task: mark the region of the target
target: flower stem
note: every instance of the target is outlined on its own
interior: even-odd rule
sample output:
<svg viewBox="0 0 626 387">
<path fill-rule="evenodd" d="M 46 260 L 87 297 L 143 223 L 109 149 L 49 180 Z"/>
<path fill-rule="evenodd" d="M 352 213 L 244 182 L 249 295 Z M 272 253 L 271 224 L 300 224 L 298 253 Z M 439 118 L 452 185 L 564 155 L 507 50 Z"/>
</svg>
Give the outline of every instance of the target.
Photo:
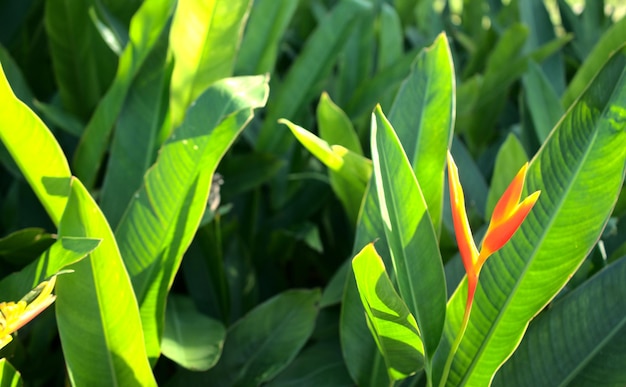
<svg viewBox="0 0 626 387">
<path fill-rule="evenodd" d="M 449 374 L 452 362 L 457 351 L 463 338 L 468 325 L 472 305 L 473 301 L 473 296 L 472 298 L 468 298 L 464 315 L 463 321 L 460 329 L 453 343 L 445 364 L 441 379 L 438 387 L 444 387 L 447 381 Z"/>
</svg>

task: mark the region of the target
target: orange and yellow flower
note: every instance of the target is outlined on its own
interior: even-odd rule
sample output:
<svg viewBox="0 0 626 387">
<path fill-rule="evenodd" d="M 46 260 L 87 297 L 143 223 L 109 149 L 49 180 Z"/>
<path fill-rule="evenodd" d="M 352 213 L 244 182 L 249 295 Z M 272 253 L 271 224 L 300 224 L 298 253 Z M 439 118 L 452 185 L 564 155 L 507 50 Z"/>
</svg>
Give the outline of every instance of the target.
<svg viewBox="0 0 626 387">
<path fill-rule="evenodd" d="M 12 341 L 12 334 L 22 327 L 53 303 L 56 297 L 52 293 L 56 280 L 56 275 L 49 280 L 41 283 L 18 302 L 0 302 L 0 349 Z"/>
<path fill-rule="evenodd" d="M 448 173 L 453 222 L 458 246 L 467 275 L 468 287 L 468 295 L 465 314 L 467 319 L 473 301 L 481 268 L 488 257 L 504 246 L 518 229 L 539 198 L 540 191 L 536 191 L 520 202 L 521 195 L 527 171 L 528 163 L 523 166 L 517 174 L 496 205 L 481 247 L 479 252 L 474 242 L 465 208 L 464 194 L 461 186 L 457 167 L 450 153 L 448 151 Z"/>
</svg>

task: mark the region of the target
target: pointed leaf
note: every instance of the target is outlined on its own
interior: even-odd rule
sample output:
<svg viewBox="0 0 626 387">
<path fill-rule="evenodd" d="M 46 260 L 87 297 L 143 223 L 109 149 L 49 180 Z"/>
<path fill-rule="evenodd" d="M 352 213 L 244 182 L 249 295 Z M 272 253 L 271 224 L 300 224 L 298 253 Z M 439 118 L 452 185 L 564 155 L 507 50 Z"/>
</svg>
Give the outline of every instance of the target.
<svg viewBox="0 0 626 387">
<path fill-rule="evenodd" d="M 115 240 L 103 214 L 80 181 L 73 178 L 67 207 L 59 226 L 59 236 L 64 237 L 85 237 L 102 239 L 100 246 L 87 258 L 69 267 L 76 272 L 71 275 L 60 276 L 57 281 L 56 317 L 64 356 L 70 381 L 75 385 L 105 386 L 118 385 L 156 385 L 147 359 L 139 310 L 131 284 Z"/>
<path fill-rule="evenodd" d="M 339 145 L 331 145 L 305 129 L 286 120 L 280 120 L 280 122 L 288 126 L 291 131 L 300 142 L 304 146 L 323 163 L 329 168 L 330 182 L 333 190 L 340 200 L 346 211 L 350 220 L 355 224 L 360 210 L 361 202 L 371 175 L 372 168 L 370 160 L 354 152 Z"/>
<path fill-rule="evenodd" d="M 365 310 L 369 326 L 379 349 L 383 355 L 391 379 L 400 380 L 414 373 L 423 367 L 424 359 L 424 350 L 415 319 L 404 302 L 396 292 L 380 257 L 372 244 L 369 244 L 351 261 L 361 300 Z"/>
<path fill-rule="evenodd" d="M 445 317 L 446 289 L 442 262 L 437 240 L 420 187 L 396 134 L 378 106 L 372 116 L 372 154 L 380 211 L 398 285 L 402 297 L 417 320 L 427 357 L 433 356 L 441 337 Z"/>
<path fill-rule="evenodd" d="M 349 118 L 330 98 L 330 96 L 325 92 L 323 92 L 316 110 L 316 115 L 320 138 L 332 145 L 340 145 L 362 156 L 363 152 L 358 135 L 355 130 Z"/>
<path fill-rule="evenodd" d="M 451 54 L 445 34 L 441 34 L 430 47 L 420 53 L 415 62 L 410 75 L 403 83 L 397 95 L 389 115 L 389 120 L 393 126 L 412 166 L 425 198 L 429 216 L 438 234 L 440 229 L 443 203 L 444 169 L 447 151 L 452 139 L 452 129 L 454 125 L 455 103 L 455 77 Z"/>
</svg>

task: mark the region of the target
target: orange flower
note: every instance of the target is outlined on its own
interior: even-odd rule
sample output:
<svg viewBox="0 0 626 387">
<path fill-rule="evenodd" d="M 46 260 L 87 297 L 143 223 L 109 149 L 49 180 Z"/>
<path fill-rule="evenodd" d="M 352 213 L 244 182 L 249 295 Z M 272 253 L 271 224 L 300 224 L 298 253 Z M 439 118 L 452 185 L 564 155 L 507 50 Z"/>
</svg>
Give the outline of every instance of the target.
<svg viewBox="0 0 626 387">
<path fill-rule="evenodd" d="M 522 167 L 496 205 L 481 247 L 479 252 L 476 246 L 471 231 L 465 208 L 464 194 L 460 182 L 457 167 L 450 153 L 448 151 L 448 173 L 453 221 L 458 246 L 467 275 L 468 281 L 468 296 L 465 314 L 467 319 L 473 300 L 480 271 L 486 259 L 502 247 L 508 242 L 524 220 L 538 199 L 541 191 L 536 191 L 520 202 L 521 195 L 527 170 L 528 162 Z"/>
</svg>

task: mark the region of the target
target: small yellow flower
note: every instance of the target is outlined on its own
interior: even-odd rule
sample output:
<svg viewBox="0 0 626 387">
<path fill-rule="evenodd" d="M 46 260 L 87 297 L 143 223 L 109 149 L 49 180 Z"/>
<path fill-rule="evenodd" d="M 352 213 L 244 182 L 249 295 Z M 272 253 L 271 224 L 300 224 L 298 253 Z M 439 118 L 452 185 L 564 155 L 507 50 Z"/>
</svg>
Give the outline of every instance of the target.
<svg viewBox="0 0 626 387">
<path fill-rule="evenodd" d="M 12 334 L 30 321 L 36 316 L 53 303 L 56 297 L 52 292 L 55 285 L 57 274 L 48 281 L 44 281 L 26 295 L 18 302 L 4 302 L 0 303 L 0 349 L 12 341 Z"/>
</svg>

